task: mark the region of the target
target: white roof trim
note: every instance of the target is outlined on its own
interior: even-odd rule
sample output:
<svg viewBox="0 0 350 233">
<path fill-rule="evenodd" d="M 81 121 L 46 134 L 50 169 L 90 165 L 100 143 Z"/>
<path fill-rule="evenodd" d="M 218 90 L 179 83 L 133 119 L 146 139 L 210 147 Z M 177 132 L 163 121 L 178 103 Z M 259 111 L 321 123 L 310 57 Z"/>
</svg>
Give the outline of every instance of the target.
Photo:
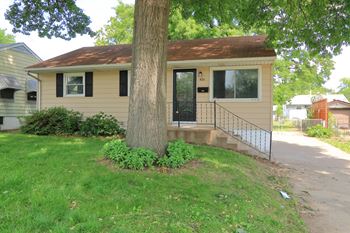
<svg viewBox="0 0 350 233">
<path fill-rule="evenodd" d="M 10 44 L 9 46 L 8 46 L 1 48 L 0 47 L 0 51 L 4 51 L 10 49 L 22 46 L 24 46 L 27 51 L 39 60 L 42 61 L 43 61 L 37 54 L 28 47 L 25 43 L 21 42 L 17 43 Z"/>
<path fill-rule="evenodd" d="M 219 59 L 208 59 L 194 60 L 172 61 L 168 61 L 167 64 L 168 66 L 189 65 L 187 64 L 194 65 L 205 65 L 205 64 L 209 65 L 212 63 L 252 63 L 250 62 L 261 64 L 271 64 L 275 61 L 276 57 L 272 56 L 273 57 L 263 57 L 241 58 Z M 106 64 L 90 65 L 68 66 L 57 67 L 37 68 L 29 68 L 25 71 L 36 73 L 55 71 L 59 72 L 66 71 L 75 71 L 101 69 L 111 69 L 130 68 L 132 63 L 120 63 L 118 64 Z"/>
</svg>

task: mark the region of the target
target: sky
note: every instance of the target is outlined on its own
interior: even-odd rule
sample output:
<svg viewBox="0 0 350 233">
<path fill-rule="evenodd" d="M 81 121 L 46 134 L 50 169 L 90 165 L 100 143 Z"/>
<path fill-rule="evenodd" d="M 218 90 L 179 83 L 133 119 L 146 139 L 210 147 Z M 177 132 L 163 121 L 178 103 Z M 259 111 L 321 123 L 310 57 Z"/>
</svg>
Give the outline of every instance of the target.
<svg viewBox="0 0 350 233">
<path fill-rule="evenodd" d="M 18 42 L 24 42 L 38 55 L 44 60 L 51 58 L 76 49 L 87 46 L 94 46 L 94 38 L 87 36 L 77 36 L 77 38 L 67 41 L 57 38 L 47 39 L 38 37 L 36 32 L 33 32 L 28 36 L 20 34 L 15 34 L 16 40 Z M 92 22 L 91 27 L 95 32 L 106 24 L 111 16 L 114 16 L 114 12 L 113 7 L 117 6 L 117 0 L 100 0 L 96 1 L 88 0 L 77 0 L 77 5 L 84 10 L 85 13 L 90 17 Z M 335 64 L 335 68 L 332 73 L 330 80 L 326 83 L 326 87 L 335 90 L 339 85 L 339 80 L 344 77 L 350 77 L 350 47 L 345 47 L 340 55 L 334 57 Z M 0 0 L 0 28 L 6 29 L 9 34 L 13 27 L 5 20 L 4 15 L 5 11 L 14 0 Z M 122 0 L 122 2 L 129 3 L 134 3 L 134 0 Z"/>
</svg>

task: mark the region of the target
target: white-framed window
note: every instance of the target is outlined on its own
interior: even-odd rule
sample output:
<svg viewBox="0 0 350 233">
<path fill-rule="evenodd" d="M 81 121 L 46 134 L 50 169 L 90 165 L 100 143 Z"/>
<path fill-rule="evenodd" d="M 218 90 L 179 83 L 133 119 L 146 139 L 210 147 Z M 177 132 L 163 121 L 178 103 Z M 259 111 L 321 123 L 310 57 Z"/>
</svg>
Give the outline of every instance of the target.
<svg viewBox="0 0 350 233">
<path fill-rule="evenodd" d="M 84 96 L 85 94 L 85 74 L 83 73 L 65 73 L 64 76 L 64 95 L 67 96 Z"/>
<path fill-rule="evenodd" d="M 215 67 L 211 68 L 210 93 L 210 100 L 227 101 L 259 101 L 261 98 L 261 70 L 260 66 L 243 66 L 241 67 Z"/>
</svg>

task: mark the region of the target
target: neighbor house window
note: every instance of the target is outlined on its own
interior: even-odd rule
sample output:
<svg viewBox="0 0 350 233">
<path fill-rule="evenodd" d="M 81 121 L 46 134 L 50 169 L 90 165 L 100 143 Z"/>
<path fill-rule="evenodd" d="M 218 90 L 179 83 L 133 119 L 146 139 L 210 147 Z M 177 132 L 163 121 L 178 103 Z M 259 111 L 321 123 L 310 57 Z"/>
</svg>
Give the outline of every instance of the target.
<svg viewBox="0 0 350 233">
<path fill-rule="evenodd" d="M 232 69 L 217 69 L 213 71 L 213 81 L 212 79 L 213 90 L 212 97 L 215 99 L 259 99 L 259 68 L 249 69 Z"/>
<path fill-rule="evenodd" d="M 37 92 L 28 92 L 27 95 L 27 100 L 30 101 L 36 101 L 37 99 Z"/>
<path fill-rule="evenodd" d="M 65 95 L 68 96 L 83 96 L 85 92 L 84 75 L 83 73 L 67 73 L 65 74 L 64 75 L 65 91 Z"/>
<path fill-rule="evenodd" d="M 7 99 L 14 99 L 14 97 L 15 89 L 9 88 L 4 89 L 0 90 L 0 98 Z"/>
</svg>

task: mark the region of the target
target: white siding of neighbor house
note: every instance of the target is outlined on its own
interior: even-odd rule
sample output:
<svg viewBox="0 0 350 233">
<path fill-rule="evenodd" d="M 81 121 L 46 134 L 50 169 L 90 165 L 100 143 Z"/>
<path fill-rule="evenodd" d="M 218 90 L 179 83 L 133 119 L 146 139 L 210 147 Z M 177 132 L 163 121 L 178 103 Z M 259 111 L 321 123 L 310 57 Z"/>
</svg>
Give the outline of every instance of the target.
<svg viewBox="0 0 350 233">
<path fill-rule="evenodd" d="M 127 122 L 128 108 L 128 97 L 119 97 L 119 70 L 116 69 L 112 70 L 93 70 L 93 97 L 56 97 L 56 73 L 40 73 L 39 78 L 41 81 L 41 109 L 56 106 L 63 106 L 81 112 L 86 116 L 90 116 L 101 111 L 114 116 L 125 124 Z M 256 66 L 260 67 L 261 75 L 260 89 L 261 95 L 259 100 L 239 102 L 220 102 L 221 105 L 243 118 L 267 130 L 271 130 L 272 126 L 272 77 L 271 64 L 261 64 Z M 210 66 L 196 66 L 190 67 L 191 65 L 187 63 L 186 67 L 178 66 L 177 69 L 188 68 L 192 68 L 197 69 L 197 74 L 201 71 L 203 75 L 203 82 L 197 77 L 196 87 L 210 87 Z M 167 73 L 167 102 L 172 102 L 173 96 L 173 73 L 174 67 L 169 67 Z M 210 102 L 210 93 L 197 93 L 197 102 Z M 212 66 L 218 67 L 217 64 Z M 85 73 L 85 70 L 80 71 Z"/>
<path fill-rule="evenodd" d="M 294 119 L 301 119 L 299 120 L 307 119 L 307 107 L 304 105 L 287 105 L 285 109 L 286 109 L 285 114 L 286 117 L 291 120 Z"/>
<path fill-rule="evenodd" d="M 14 99 L 0 99 L 0 116 L 9 117 L 18 117 L 30 114 L 32 111 L 36 110 L 36 101 L 27 101 L 26 85 L 26 81 L 33 78 L 29 77 L 26 72 L 24 68 L 40 61 L 39 59 L 28 53 L 24 53 L 17 49 L 8 49 L 6 50 L 0 51 L 0 73 L 5 75 L 15 77 L 19 81 L 22 88 L 21 90 L 15 91 Z"/>
</svg>

